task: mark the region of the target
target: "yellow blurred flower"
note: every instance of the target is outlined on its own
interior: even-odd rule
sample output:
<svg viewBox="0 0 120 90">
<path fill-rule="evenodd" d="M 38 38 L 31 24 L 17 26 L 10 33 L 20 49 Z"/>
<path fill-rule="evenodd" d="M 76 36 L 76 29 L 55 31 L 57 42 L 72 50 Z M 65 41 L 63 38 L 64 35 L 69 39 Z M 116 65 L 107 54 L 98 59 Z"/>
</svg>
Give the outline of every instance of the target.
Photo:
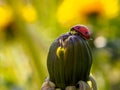
<svg viewBox="0 0 120 90">
<path fill-rule="evenodd" d="M 20 10 L 20 14 L 25 21 L 29 23 L 35 22 L 37 18 L 37 14 L 35 8 L 31 5 L 21 5 Z"/>
<path fill-rule="evenodd" d="M 13 18 L 13 13 L 11 8 L 7 5 L 1 5 L 0 8 L 0 28 L 4 28 L 5 27 L 11 22 L 12 22 Z"/>
<path fill-rule="evenodd" d="M 118 14 L 119 7 L 118 4 L 118 0 L 64 0 L 61 5 L 60 5 L 58 9 L 57 16 L 58 22 L 62 24 L 63 25 L 68 25 L 68 26 L 73 24 L 82 23 L 80 22 L 85 23 L 87 19 L 88 17 L 89 19 L 89 15 L 95 15 L 99 18 L 102 18 L 100 17 L 108 19 L 116 17 Z"/>
</svg>

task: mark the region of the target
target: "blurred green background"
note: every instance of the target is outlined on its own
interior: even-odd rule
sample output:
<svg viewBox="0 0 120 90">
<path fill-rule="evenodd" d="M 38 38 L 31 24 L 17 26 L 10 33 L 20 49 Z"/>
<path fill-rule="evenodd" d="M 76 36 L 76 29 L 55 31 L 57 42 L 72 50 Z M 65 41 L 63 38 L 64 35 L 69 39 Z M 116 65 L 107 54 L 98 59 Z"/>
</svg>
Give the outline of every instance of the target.
<svg viewBox="0 0 120 90">
<path fill-rule="evenodd" d="M 0 90 L 40 90 L 40 88 L 42 83 L 48 75 L 46 64 L 46 60 L 49 47 L 53 40 L 59 36 L 60 34 L 68 32 L 71 26 L 77 24 L 83 24 L 89 27 L 93 40 L 89 41 L 93 55 L 93 65 L 91 70 L 91 74 L 95 77 L 98 86 L 98 90 L 120 90 L 120 69 L 119 71 L 120 65 L 120 25 L 120 0 L 0 0 Z"/>
</svg>

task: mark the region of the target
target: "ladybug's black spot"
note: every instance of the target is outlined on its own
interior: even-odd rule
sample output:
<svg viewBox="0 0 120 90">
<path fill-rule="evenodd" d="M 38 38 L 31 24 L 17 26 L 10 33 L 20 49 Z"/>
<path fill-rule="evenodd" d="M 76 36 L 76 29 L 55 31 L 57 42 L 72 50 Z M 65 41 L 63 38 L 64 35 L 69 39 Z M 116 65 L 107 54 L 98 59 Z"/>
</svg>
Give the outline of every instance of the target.
<svg viewBox="0 0 120 90">
<path fill-rule="evenodd" d="M 90 34 L 87 32 L 85 32 L 85 34 Z"/>
<path fill-rule="evenodd" d="M 80 27 L 77 27 L 77 29 L 80 29 Z"/>
</svg>

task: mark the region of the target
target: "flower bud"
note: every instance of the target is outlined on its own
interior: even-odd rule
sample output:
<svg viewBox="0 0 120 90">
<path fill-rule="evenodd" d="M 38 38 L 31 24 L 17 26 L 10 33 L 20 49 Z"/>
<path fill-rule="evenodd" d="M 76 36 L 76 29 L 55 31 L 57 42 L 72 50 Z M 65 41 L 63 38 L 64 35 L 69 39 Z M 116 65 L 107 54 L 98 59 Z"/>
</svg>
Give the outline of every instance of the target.
<svg viewBox="0 0 120 90">
<path fill-rule="evenodd" d="M 48 55 L 47 60 L 47 66 L 49 74 L 50 80 L 50 81 L 54 82 L 57 88 L 65 89 L 66 86 L 76 86 L 77 82 L 81 80 L 85 82 L 87 82 L 89 80 L 89 76 L 92 63 L 92 57 L 90 49 L 88 44 L 86 40 L 80 36 L 75 34 L 76 35 L 68 33 L 60 36 L 51 44 Z"/>
</svg>

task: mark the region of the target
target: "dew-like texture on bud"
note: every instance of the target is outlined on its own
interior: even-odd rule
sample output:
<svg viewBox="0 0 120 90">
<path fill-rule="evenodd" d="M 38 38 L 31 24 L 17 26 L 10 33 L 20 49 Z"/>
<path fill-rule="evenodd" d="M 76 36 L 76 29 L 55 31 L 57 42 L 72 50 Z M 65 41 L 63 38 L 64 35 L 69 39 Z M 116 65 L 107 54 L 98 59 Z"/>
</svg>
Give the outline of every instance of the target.
<svg viewBox="0 0 120 90">
<path fill-rule="evenodd" d="M 66 86 L 74 86 L 81 80 L 87 82 L 89 80 L 89 76 L 92 63 L 92 57 L 91 53 L 87 40 L 78 35 L 74 35 L 69 33 L 67 33 L 58 37 L 51 45 L 48 53 L 47 62 L 47 66 L 49 74 L 50 80 L 51 81 L 55 83 L 57 89 L 58 88 L 65 89 Z"/>
</svg>

